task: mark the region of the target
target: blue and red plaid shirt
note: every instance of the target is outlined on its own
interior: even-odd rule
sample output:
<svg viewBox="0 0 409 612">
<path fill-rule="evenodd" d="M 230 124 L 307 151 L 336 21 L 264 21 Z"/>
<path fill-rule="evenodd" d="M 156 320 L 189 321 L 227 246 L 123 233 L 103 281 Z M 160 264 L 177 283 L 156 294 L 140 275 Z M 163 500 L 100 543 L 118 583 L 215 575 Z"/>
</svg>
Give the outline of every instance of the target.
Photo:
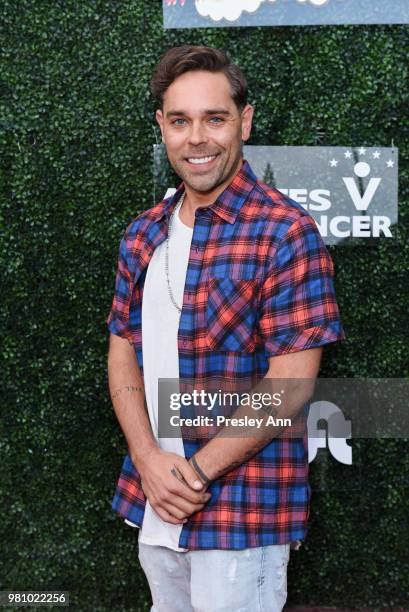
<svg viewBox="0 0 409 612">
<path fill-rule="evenodd" d="M 247 162 L 243 160 L 243 165 L 230 184 L 213 204 L 196 210 L 178 334 L 179 379 L 207 381 L 216 378 L 261 380 L 269 369 L 269 357 L 317 347 L 346 338 L 341 325 L 333 284 L 333 264 L 313 219 L 302 206 L 257 179 Z M 305 435 L 297 438 L 276 437 L 252 458 L 210 484 L 211 498 L 202 510 L 192 515 L 181 531 L 179 546 L 190 550 L 207 549 L 237 549 L 286 543 L 306 537 L 311 491 L 308 481 L 308 443 Z M 141 309 L 145 276 L 153 251 L 167 236 L 169 218 L 184 189 L 183 182 L 174 195 L 142 213 L 129 224 L 120 245 L 114 299 L 107 322 L 109 331 L 133 342 L 139 368 L 143 376 Z M 121 516 L 138 525 L 142 524 L 146 500 L 138 473 L 127 453 L 111 506 Z M 189 459 L 205 441 L 183 437 L 185 456 Z"/>
</svg>

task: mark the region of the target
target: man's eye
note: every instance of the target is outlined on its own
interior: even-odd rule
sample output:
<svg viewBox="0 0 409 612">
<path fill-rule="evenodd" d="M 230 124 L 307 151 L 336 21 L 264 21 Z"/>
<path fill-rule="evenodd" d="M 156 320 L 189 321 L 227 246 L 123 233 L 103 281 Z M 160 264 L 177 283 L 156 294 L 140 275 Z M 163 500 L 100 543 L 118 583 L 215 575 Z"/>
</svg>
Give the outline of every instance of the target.
<svg viewBox="0 0 409 612">
<path fill-rule="evenodd" d="M 183 125 L 183 124 L 185 120 L 180 118 L 173 120 L 172 123 L 174 125 Z"/>
<path fill-rule="evenodd" d="M 210 121 L 213 123 L 222 123 L 223 121 L 224 120 L 220 117 L 212 117 Z"/>
</svg>

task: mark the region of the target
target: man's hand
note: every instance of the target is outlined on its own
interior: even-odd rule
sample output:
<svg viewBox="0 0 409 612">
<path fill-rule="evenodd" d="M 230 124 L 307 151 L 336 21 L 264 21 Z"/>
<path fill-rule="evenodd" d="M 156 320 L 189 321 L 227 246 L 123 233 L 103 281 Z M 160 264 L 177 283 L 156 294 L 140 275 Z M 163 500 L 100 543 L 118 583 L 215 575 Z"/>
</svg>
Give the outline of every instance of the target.
<svg viewBox="0 0 409 612">
<path fill-rule="evenodd" d="M 182 524 L 186 522 L 188 517 L 203 508 L 211 496 L 206 490 L 206 486 L 200 481 L 190 464 L 185 458 L 173 453 L 165 451 L 159 448 L 155 448 L 138 461 L 137 468 L 140 474 L 143 491 L 155 511 L 164 521 L 174 524 Z"/>
</svg>

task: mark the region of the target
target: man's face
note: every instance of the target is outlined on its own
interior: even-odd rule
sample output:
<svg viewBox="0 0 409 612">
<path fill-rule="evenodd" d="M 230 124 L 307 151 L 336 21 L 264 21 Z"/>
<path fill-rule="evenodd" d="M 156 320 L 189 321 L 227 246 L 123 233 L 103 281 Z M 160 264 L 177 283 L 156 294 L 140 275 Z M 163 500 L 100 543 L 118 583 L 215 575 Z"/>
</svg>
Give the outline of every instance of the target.
<svg viewBox="0 0 409 612">
<path fill-rule="evenodd" d="M 228 185 L 238 169 L 241 157 L 241 143 L 250 137 L 253 108 L 248 104 L 241 113 L 232 98 L 230 84 L 224 73 L 213 73 L 205 71 L 190 71 L 177 78 L 166 91 L 163 102 L 163 110 L 158 110 L 156 115 L 166 147 L 169 160 L 174 170 L 191 189 L 202 194 L 209 193 L 221 186 Z"/>
</svg>

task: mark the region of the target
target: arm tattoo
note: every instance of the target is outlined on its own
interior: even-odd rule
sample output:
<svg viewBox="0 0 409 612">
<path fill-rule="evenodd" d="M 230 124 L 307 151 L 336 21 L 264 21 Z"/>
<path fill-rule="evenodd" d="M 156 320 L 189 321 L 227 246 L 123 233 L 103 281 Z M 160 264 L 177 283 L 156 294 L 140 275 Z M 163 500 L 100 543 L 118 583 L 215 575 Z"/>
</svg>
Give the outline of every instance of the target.
<svg viewBox="0 0 409 612">
<path fill-rule="evenodd" d="M 264 406 L 261 406 L 261 410 L 267 414 L 267 415 L 275 417 L 278 415 L 278 412 L 275 407 L 271 406 L 273 405 L 266 406 L 262 405 Z"/>
<path fill-rule="evenodd" d="M 258 442 L 251 449 L 246 452 L 241 460 L 232 462 L 224 468 L 222 473 L 226 473 L 242 465 L 247 461 L 266 445 L 270 441 L 263 439 Z"/>
<path fill-rule="evenodd" d="M 133 392 L 134 391 L 139 391 L 144 392 L 144 389 L 141 387 L 131 386 L 133 385 L 127 385 L 113 392 L 111 398 L 112 400 L 119 396 L 123 391 Z"/>
</svg>

